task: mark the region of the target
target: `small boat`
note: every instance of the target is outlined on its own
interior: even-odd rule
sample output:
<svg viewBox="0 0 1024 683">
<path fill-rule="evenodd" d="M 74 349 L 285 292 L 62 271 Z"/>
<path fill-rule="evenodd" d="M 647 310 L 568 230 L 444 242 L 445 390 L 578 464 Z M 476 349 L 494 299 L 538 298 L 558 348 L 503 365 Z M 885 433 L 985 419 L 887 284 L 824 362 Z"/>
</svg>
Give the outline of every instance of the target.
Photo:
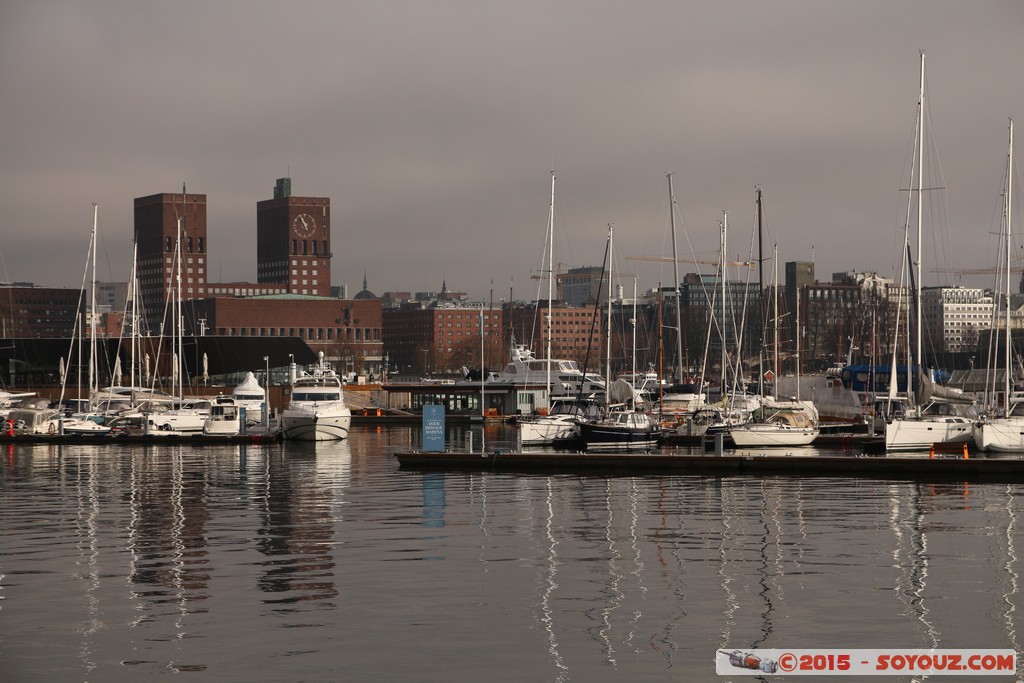
<svg viewBox="0 0 1024 683">
<path fill-rule="evenodd" d="M 233 396 L 218 395 L 212 399 L 209 411 L 204 423 L 203 430 L 204 435 L 211 436 L 234 436 L 242 433 L 244 426 L 241 421 L 241 411 Z"/>
<path fill-rule="evenodd" d="M 597 407 L 594 400 L 588 398 L 574 399 L 567 397 L 556 397 L 552 399 L 550 411 L 543 415 L 531 415 L 517 419 L 519 440 L 520 444 L 525 446 L 550 445 L 568 445 L 580 439 L 580 422 L 592 420 L 599 416 Z"/>
<path fill-rule="evenodd" d="M 809 445 L 819 436 L 818 417 L 815 405 L 810 401 L 780 401 L 773 397 L 765 397 L 757 419 L 743 424 L 731 427 L 729 433 L 735 445 L 739 447 L 762 446 L 796 446 Z"/>
<path fill-rule="evenodd" d="M 323 441 L 347 438 L 351 422 L 351 411 L 344 402 L 343 389 L 340 379 L 320 352 L 318 363 L 312 366 L 310 372 L 302 372 L 292 383 L 290 403 L 281 413 L 282 436 L 287 439 L 310 441 Z"/>
<path fill-rule="evenodd" d="M 104 418 L 98 415 L 75 417 L 65 418 L 58 423 L 56 427 L 57 431 L 69 435 L 102 435 L 107 434 L 111 431 L 110 427 L 97 421 Z"/>
<path fill-rule="evenodd" d="M 705 407 L 706 398 L 699 379 L 687 378 L 686 382 L 663 387 L 660 394 L 660 412 L 665 415 L 672 415 L 681 416 L 690 415 Z"/>
<path fill-rule="evenodd" d="M 60 411 L 43 406 L 24 406 L 9 410 L 7 420 L 10 425 L 10 430 L 17 434 L 56 434 L 58 430 L 58 422 L 60 418 Z"/>
<path fill-rule="evenodd" d="M 603 420 L 592 422 L 580 422 L 581 437 L 586 451 L 638 451 L 649 450 L 657 446 L 661 435 L 661 426 L 650 414 L 631 410 L 610 412 Z"/>
<path fill-rule="evenodd" d="M 140 436 L 145 435 L 148 431 L 147 425 L 148 415 L 137 411 L 122 414 L 115 417 L 105 424 L 110 428 L 111 436 Z"/>
<path fill-rule="evenodd" d="M 167 410 L 158 410 L 159 406 L 150 406 L 154 409 L 150 414 L 150 419 L 158 430 L 166 432 L 189 433 L 202 433 L 209 412 L 210 402 L 204 399 L 184 402 L 181 407 Z"/>
</svg>

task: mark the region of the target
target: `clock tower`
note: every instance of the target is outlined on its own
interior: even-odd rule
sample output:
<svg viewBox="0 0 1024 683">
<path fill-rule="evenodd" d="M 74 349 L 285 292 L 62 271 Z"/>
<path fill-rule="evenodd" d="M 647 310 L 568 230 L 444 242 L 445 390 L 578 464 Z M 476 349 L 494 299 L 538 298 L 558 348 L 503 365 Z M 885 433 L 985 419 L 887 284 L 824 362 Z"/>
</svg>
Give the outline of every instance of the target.
<svg viewBox="0 0 1024 683">
<path fill-rule="evenodd" d="M 289 293 L 323 296 L 331 296 L 330 199 L 323 197 L 301 197 L 291 196 L 291 178 L 277 179 L 273 198 L 257 202 L 257 283 L 284 286 Z"/>
</svg>

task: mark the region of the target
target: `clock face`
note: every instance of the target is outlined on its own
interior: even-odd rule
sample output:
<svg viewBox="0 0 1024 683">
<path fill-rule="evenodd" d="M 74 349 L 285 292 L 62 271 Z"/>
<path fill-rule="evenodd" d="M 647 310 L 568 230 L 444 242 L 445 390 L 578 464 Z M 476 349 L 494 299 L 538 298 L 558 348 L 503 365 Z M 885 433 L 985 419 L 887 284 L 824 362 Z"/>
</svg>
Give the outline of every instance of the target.
<svg viewBox="0 0 1024 683">
<path fill-rule="evenodd" d="M 296 234 L 301 237 L 308 237 L 313 234 L 316 227 L 315 219 L 308 214 L 304 213 L 296 216 L 293 222 L 293 228 Z"/>
</svg>

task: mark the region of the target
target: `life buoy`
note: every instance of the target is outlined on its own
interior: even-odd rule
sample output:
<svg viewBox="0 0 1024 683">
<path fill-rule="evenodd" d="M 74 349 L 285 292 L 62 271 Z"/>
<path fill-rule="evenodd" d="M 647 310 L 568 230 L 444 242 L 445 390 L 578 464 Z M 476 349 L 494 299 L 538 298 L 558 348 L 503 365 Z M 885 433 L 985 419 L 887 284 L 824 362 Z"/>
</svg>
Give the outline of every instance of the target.
<svg viewBox="0 0 1024 683">
<path fill-rule="evenodd" d="M 48 433 L 52 435 L 56 433 L 57 432 L 57 428 L 55 424 L 51 422 L 48 427 Z"/>
<path fill-rule="evenodd" d="M 13 436 L 15 432 L 14 431 L 14 421 L 11 419 L 7 419 L 4 423 L 4 434 L 7 436 Z"/>
</svg>

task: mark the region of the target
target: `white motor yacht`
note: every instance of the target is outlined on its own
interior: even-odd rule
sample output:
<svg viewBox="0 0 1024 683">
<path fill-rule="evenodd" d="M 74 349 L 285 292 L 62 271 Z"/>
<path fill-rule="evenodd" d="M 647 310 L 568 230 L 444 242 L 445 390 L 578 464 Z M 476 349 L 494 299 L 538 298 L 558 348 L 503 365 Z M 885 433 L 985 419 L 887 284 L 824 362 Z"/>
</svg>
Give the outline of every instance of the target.
<svg viewBox="0 0 1024 683">
<path fill-rule="evenodd" d="M 281 414 L 282 435 L 287 439 L 313 441 L 321 441 L 343 439 L 347 437 L 351 422 L 351 411 L 344 402 L 343 389 L 340 379 L 320 352 L 319 362 L 312 367 L 310 372 L 302 372 L 292 384 L 290 402 Z"/>
</svg>

